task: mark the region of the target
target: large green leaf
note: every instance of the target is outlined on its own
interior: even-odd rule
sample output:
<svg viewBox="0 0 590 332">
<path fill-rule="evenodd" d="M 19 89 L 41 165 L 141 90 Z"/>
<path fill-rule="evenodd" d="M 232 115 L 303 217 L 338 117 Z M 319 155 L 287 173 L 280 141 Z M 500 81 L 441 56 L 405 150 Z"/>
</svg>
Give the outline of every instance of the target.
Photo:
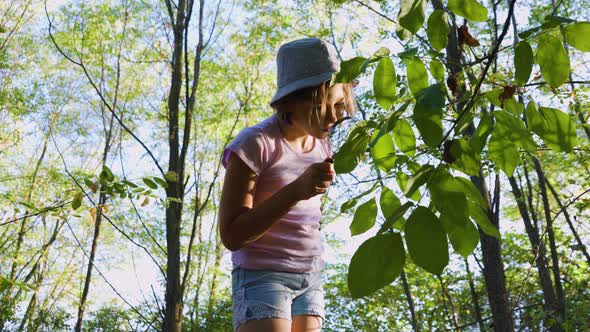
<svg viewBox="0 0 590 332">
<path fill-rule="evenodd" d="M 470 140 L 470 144 L 472 148 L 476 153 L 480 154 L 485 146 L 489 135 L 491 131 L 491 125 L 492 127 L 491 118 L 489 113 L 485 112 L 481 113 L 480 120 L 477 126 L 475 133 L 471 136 Z"/>
<path fill-rule="evenodd" d="M 463 17 L 469 20 L 479 22 L 485 22 L 487 19 L 488 9 L 475 0 L 448 0 L 448 8 L 455 14 Z"/>
<path fill-rule="evenodd" d="M 427 208 L 418 206 L 409 217 L 405 227 L 405 236 L 409 254 L 417 265 L 434 274 L 440 275 L 449 262 L 448 244 L 445 232 L 439 220 L 434 213 Z"/>
<path fill-rule="evenodd" d="M 373 84 L 375 99 L 380 106 L 385 110 L 389 110 L 395 99 L 396 95 L 396 74 L 393 62 L 389 57 L 384 57 L 379 62 L 374 74 Z"/>
<path fill-rule="evenodd" d="M 517 45 L 515 49 L 514 63 L 515 65 L 515 80 L 517 84 L 521 86 L 525 84 L 528 80 L 530 76 L 532 70 L 533 64 L 533 52 L 531 47 L 529 43 L 525 41 L 520 41 Z"/>
<path fill-rule="evenodd" d="M 401 203 L 399 199 L 389 188 L 384 186 L 381 192 L 380 197 L 380 205 L 383 217 L 387 219 L 389 217 L 397 210 L 401 207 Z"/>
<path fill-rule="evenodd" d="M 571 152 L 576 142 L 576 129 L 574 120 L 565 113 L 557 109 L 552 108 L 542 107 L 538 110 L 532 102 L 527 105 L 526 114 L 528 124 L 532 131 L 541 137 L 546 145 L 556 151 L 560 151 Z"/>
<path fill-rule="evenodd" d="M 404 193 L 407 197 L 412 197 L 416 191 L 430 179 L 434 170 L 433 166 L 428 164 L 424 164 L 426 165 L 421 166 L 419 170 L 414 173 L 413 175 L 408 181 L 406 185 L 403 189 Z"/>
<path fill-rule="evenodd" d="M 332 80 L 335 83 L 346 83 L 351 82 L 359 76 L 362 72 L 368 59 L 364 57 L 359 56 L 345 61 L 342 61 L 340 65 L 340 71 L 334 75 Z"/>
<path fill-rule="evenodd" d="M 442 85 L 437 83 L 422 90 L 420 92 L 416 97 L 416 103 L 413 116 L 413 119 L 425 143 L 430 146 L 434 147 L 438 145 L 442 139 L 443 133 L 442 120 L 443 108 L 445 104 L 445 93 Z"/>
<path fill-rule="evenodd" d="M 504 111 L 494 111 L 493 114 L 496 121 L 495 127 L 492 135 L 495 136 L 497 141 L 501 136 L 509 140 L 514 144 L 532 153 L 536 152 L 537 145 L 532 138 L 530 131 L 524 126 L 524 122 L 520 119 Z"/>
<path fill-rule="evenodd" d="M 348 282 L 348 287 L 353 298 L 357 298 L 368 295 L 388 285 L 396 279 L 400 274 L 404 265 L 405 259 L 405 251 L 403 245 L 401 235 L 394 233 L 385 233 L 370 238 L 361 244 L 353 256 L 349 265 Z"/>
<path fill-rule="evenodd" d="M 414 156 L 416 148 L 416 139 L 412 128 L 410 124 L 407 120 L 403 119 L 399 119 L 396 123 L 393 129 L 393 137 L 396 144 L 402 152 L 410 156 Z"/>
<path fill-rule="evenodd" d="M 383 171 L 388 172 L 395 164 L 395 147 L 392 138 L 390 134 L 386 133 L 377 139 L 376 144 L 369 149 L 376 165 Z M 379 133 L 375 132 L 373 136 L 374 138 Z"/>
<path fill-rule="evenodd" d="M 364 159 L 370 138 L 368 134 L 369 129 L 366 122 L 359 122 L 351 131 L 346 141 L 334 155 L 334 170 L 339 174 L 348 173 L 355 169 L 359 162 Z"/>
<path fill-rule="evenodd" d="M 356 211 L 352 222 L 350 226 L 351 236 L 362 234 L 372 228 L 375 223 L 376 218 L 377 214 L 377 207 L 375 198 L 374 197 L 358 207 Z"/>
<path fill-rule="evenodd" d="M 500 239 L 500 234 L 498 228 L 492 224 L 490 220 L 488 215 L 485 210 L 478 206 L 472 201 L 468 201 L 467 207 L 468 205 L 469 214 L 473 220 L 477 223 L 484 233 L 497 238 Z"/>
<path fill-rule="evenodd" d="M 466 174 L 475 176 L 479 174 L 480 165 L 479 164 L 480 159 L 480 155 L 478 151 L 474 150 L 472 146 L 469 142 L 467 137 L 464 137 L 460 139 L 453 140 L 451 144 L 450 152 L 454 159 L 454 162 L 450 163 L 450 166 L 465 173 Z"/>
<path fill-rule="evenodd" d="M 408 84 L 411 92 L 416 95 L 422 90 L 428 86 L 428 77 L 426 69 L 424 65 L 420 59 L 416 57 L 404 57 L 403 60 L 406 65 L 407 69 L 407 74 Z"/>
<path fill-rule="evenodd" d="M 448 35 L 450 31 L 450 27 L 448 23 L 448 17 L 446 13 L 442 10 L 436 9 L 431 14 L 428 19 L 427 24 L 427 35 L 431 45 L 435 50 L 440 51 L 445 48 L 448 42 Z"/>
<path fill-rule="evenodd" d="M 552 86 L 556 88 L 563 84 L 568 78 L 570 70 L 570 63 L 568 55 L 559 39 L 546 33 L 538 37 L 538 48 L 536 57 L 536 61 L 539 65 L 544 79 Z"/>
<path fill-rule="evenodd" d="M 440 83 L 443 83 L 445 79 L 445 70 L 444 66 L 439 60 L 435 59 L 432 59 L 430 63 L 430 70 L 431 74 L 436 81 Z"/>
<path fill-rule="evenodd" d="M 484 208 L 486 205 L 483 197 L 481 193 L 473 183 L 469 179 L 461 177 L 454 177 L 459 182 L 462 187 L 463 192 L 465 193 L 467 198 L 473 202 L 478 206 Z"/>
<path fill-rule="evenodd" d="M 590 22 L 578 22 L 564 26 L 565 36 L 568 43 L 579 50 L 585 52 L 590 52 Z"/>
<path fill-rule="evenodd" d="M 431 202 L 437 210 L 451 217 L 452 221 L 458 225 L 462 226 L 468 222 L 469 216 L 467 206 L 467 200 L 463 185 L 444 168 L 438 168 L 435 172 L 434 178 L 428 183 L 428 187 L 430 194 Z"/>
<path fill-rule="evenodd" d="M 441 214 L 440 219 L 448 235 L 449 240 L 455 250 L 464 257 L 467 258 L 477 246 L 479 242 L 479 234 L 476 228 L 471 221 L 466 222 L 463 226 L 454 223 L 451 216 L 446 214 Z"/>
<path fill-rule="evenodd" d="M 399 28 L 395 31 L 402 40 L 408 38 L 412 34 L 414 34 L 420 29 L 423 24 L 425 17 L 425 10 L 427 1 L 423 0 L 401 0 L 400 11 L 398 17 L 399 26 L 404 28 L 403 29 Z"/>
<path fill-rule="evenodd" d="M 501 135 L 494 132 L 489 142 L 488 149 L 488 153 L 492 162 L 509 176 L 512 176 L 519 161 L 519 154 L 517 146 L 507 137 Z"/>
<path fill-rule="evenodd" d="M 402 172 L 398 172 L 396 175 L 396 178 L 399 188 L 405 193 L 408 188 L 409 177 L 406 173 Z M 421 195 L 419 191 L 415 190 L 411 195 L 407 196 L 409 198 L 415 201 L 419 200 Z"/>
<path fill-rule="evenodd" d="M 369 64 L 380 60 L 381 58 L 389 56 L 390 51 L 387 47 L 382 47 L 374 53 L 370 58 L 359 57 L 355 57 L 351 59 L 341 62 L 340 67 L 340 72 L 334 73 L 331 81 L 331 85 L 338 83 L 346 83 L 351 82 L 364 72 Z"/>
</svg>

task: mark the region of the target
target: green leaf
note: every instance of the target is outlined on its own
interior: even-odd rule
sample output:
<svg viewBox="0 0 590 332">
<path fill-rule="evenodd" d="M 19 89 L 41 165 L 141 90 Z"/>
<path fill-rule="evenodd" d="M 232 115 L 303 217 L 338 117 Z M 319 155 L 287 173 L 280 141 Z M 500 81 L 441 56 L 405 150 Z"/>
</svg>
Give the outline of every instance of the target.
<svg viewBox="0 0 590 332">
<path fill-rule="evenodd" d="M 479 152 L 474 150 L 469 142 L 467 136 L 457 140 L 452 140 L 450 152 L 455 160 L 450 166 L 455 169 L 462 171 L 466 174 L 475 176 L 479 175 L 480 163 L 480 156 Z"/>
<path fill-rule="evenodd" d="M 479 22 L 485 22 L 487 19 L 488 9 L 475 0 L 448 0 L 448 8 L 455 14 L 463 17 L 469 20 Z"/>
<path fill-rule="evenodd" d="M 488 153 L 492 162 L 509 176 L 512 176 L 519 161 L 519 153 L 516 145 L 508 138 L 494 132 L 490 140 L 488 147 Z"/>
<path fill-rule="evenodd" d="M 466 222 L 463 226 L 458 225 L 452 222 L 452 217 L 441 213 L 440 220 L 448 235 L 449 240 L 455 250 L 464 257 L 467 258 L 477 246 L 479 242 L 479 234 L 476 228 L 471 221 Z"/>
<path fill-rule="evenodd" d="M 519 86 L 523 86 L 528 80 L 530 76 L 532 70 L 533 64 L 533 52 L 531 47 L 529 43 L 525 41 L 522 41 L 517 44 L 515 51 L 514 61 L 515 67 L 515 81 Z"/>
<path fill-rule="evenodd" d="M 351 235 L 353 236 L 361 234 L 367 231 L 373 227 L 377 214 L 377 207 L 375 198 L 373 198 L 368 201 L 360 205 L 355 212 L 353 220 L 350 226 Z"/>
<path fill-rule="evenodd" d="M 376 141 L 375 145 L 370 148 L 370 151 L 376 165 L 383 171 L 388 172 L 395 164 L 395 147 L 392 138 L 390 134 L 384 134 Z M 376 131 L 373 136 L 377 135 Z"/>
<path fill-rule="evenodd" d="M 445 79 L 445 70 L 444 66 L 439 60 L 435 59 L 432 59 L 430 63 L 430 70 L 431 74 L 436 81 L 440 83 L 443 83 Z"/>
<path fill-rule="evenodd" d="M 168 188 L 168 183 L 163 179 L 156 177 L 151 178 L 158 184 L 162 187 L 164 188 Z"/>
<path fill-rule="evenodd" d="M 424 22 L 425 16 L 425 10 L 427 1 L 423 0 L 401 0 L 400 11 L 398 15 L 398 19 L 399 25 L 396 29 L 397 34 L 403 41 L 413 34 L 414 34 L 420 29 Z"/>
<path fill-rule="evenodd" d="M 432 179 L 428 184 L 428 188 L 430 193 L 432 203 L 437 210 L 451 217 L 453 222 L 462 227 L 468 220 L 469 218 L 467 207 L 467 200 L 463 185 L 444 168 L 437 168 Z"/>
<path fill-rule="evenodd" d="M 414 110 L 413 119 L 425 143 L 430 146 L 435 147 L 439 144 L 443 137 L 442 116 L 445 103 L 445 93 L 441 84 L 434 84 L 423 90 L 416 96 L 416 105 Z"/>
<path fill-rule="evenodd" d="M 400 208 L 401 204 L 399 199 L 389 188 L 384 186 L 381 192 L 380 197 L 380 205 L 383 217 L 387 219 L 390 216 L 397 210 Z"/>
<path fill-rule="evenodd" d="M 470 139 L 470 144 L 474 151 L 479 154 L 481 153 L 486 144 L 487 139 L 491 131 L 491 118 L 488 112 L 484 113 L 481 113 L 480 122 L 479 122 L 475 132 Z"/>
<path fill-rule="evenodd" d="M 389 56 L 390 51 L 387 47 L 382 47 L 374 53 L 369 59 L 362 57 L 355 57 L 349 60 L 342 61 L 340 65 L 340 72 L 334 73 L 331 81 L 330 85 L 333 85 L 337 83 L 346 83 L 351 82 L 364 72 L 369 64 L 380 60 L 381 58 Z"/>
<path fill-rule="evenodd" d="M 518 101 L 513 97 L 512 98 L 505 100 L 502 108 L 511 114 L 519 118 L 521 117 L 524 112 L 524 105 Z"/>
<path fill-rule="evenodd" d="M 386 220 L 382 225 L 378 232 L 379 235 L 384 232 L 393 227 L 394 228 L 401 230 L 405 224 L 405 220 L 403 216 L 409 209 L 415 205 L 411 202 L 406 202 L 398 208 L 390 215 L 386 219 Z"/>
<path fill-rule="evenodd" d="M 337 174 L 349 173 L 354 170 L 360 161 L 364 159 L 370 139 L 368 132 L 368 127 L 366 122 L 361 121 L 352 129 L 346 141 L 334 156 L 334 168 Z"/>
<path fill-rule="evenodd" d="M 359 76 L 362 72 L 368 59 L 363 57 L 358 56 L 346 61 L 342 61 L 340 65 L 340 71 L 334 74 L 332 81 L 335 83 L 347 83 L 351 82 Z"/>
<path fill-rule="evenodd" d="M 494 111 L 493 114 L 496 121 L 495 127 L 493 133 L 497 141 L 501 137 L 505 138 L 517 146 L 522 148 L 532 153 L 536 153 L 537 145 L 533 139 L 529 130 L 524 125 L 522 120 L 504 111 Z"/>
<path fill-rule="evenodd" d="M 414 134 L 413 130 L 410 124 L 407 120 L 403 119 L 399 119 L 396 123 L 393 129 L 393 138 L 395 141 L 395 143 L 403 153 L 409 156 L 414 156 L 416 149 L 416 138 Z"/>
<path fill-rule="evenodd" d="M 559 39 L 548 34 L 544 34 L 538 37 L 538 48 L 536 57 L 536 61 L 539 65 L 544 79 L 552 86 L 556 88 L 563 84 L 568 78 L 570 70 L 570 63 L 568 55 Z"/>
<path fill-rule="evenodd" d="M 420 59 L 416 57 L 411 57 L 407 58 L 402 58 L 407 67 L 407 74 L 408 84 L 411 91 L 415 96 L 423 89 L 428 87 L 428 77 L 426 69 L 424 65 Z"/>
<path fill-rule="evenodd" d="M 409 254 L 417 265 L 429 272 L 436 275 L 440 275 L 449 262 L 448 244 L 445 232 L 440 222 L 434 213 L 425 207 L 418 206 L 409 217 L 405 227 L 405 236 Z"/>
<path fill-rule="evenodd" d="M 375 99 L 380 106 L 385 110 L 389 110 L 395 99 L 396 95 L 396 74 L 393 62 L 389 57 L 384 57 L 379 62 L 375 71 L 374 76 L 373 84 Z"/>
<path fill-rule="evenodd" d="M 103 165 L 102 170 L 99 176 L 100 179 L 105 182 L 111 182 L 114 180 L 114 176 L 110 169 L 106 166 L 104 166 Z"/>
<path fill-rule="evenodd" d="M 461 177 L 454 177 L 459 182 L 462 187 L 463 192 L 466 194 L 466 197 L 478 206 L 482 208 L 486 207 L 484 199 L 480 191 L 476 187 L 469 179 Z"/>
<path fill-rule="evenodd" d="M 340 212 L 343 213 L 347 211 L 353 207 L 357 204 L 358 200 L 353 198 L 354 199 L 351 199 L 342 204 L 341 207 Z"/>
<path fill-rule="evenodd" d="M 557 109 L 552 108 L 540 107 L 539 111 L 536 109 L 535 104 L 532 102 L 527 105 L 526 112 L 526 116 L 528 124 L 532 131 L 541 137 L 546 145 L 556 151 L 564 151 L 568 153 L 572 151 L 576 141 L 576 125 L 572 118 L 565 113 Z"/>
<path fill-rule="evenodd" d="M 446 13 L 442 10 L 436 9 L 431 14 L 428 19 L 427 24 L 427 35 L 431 45 L 435 50 L 440 51 L 445 48 L 448 42 L 448 35 L 450 31 L 450 27 L 448 23 L 448 17 Z"/>
<path fill-rule="evenodd" d="M 565 37 L 568 43 L 578 50 L 585 52 L 590 52 L 590 22 L 578 22 L 564 26 Z"/>
<path fill-rule="evenodd" d="M 178 177 L 176 172 L 172 171 L 170 171 L 165 174 L 164 173 L 164 178 L 169 181 L 173 183 L 176 182 Z"/>
<path fill-rule="evenodd" d="M 502 108 L 502 103 L 498 97 L 502 94 L 502 90 L 498 88 L 485 92 L 484 95 L 488 101 L 497 107 Z"/>
<path fill-rule="evenodd" d="M 485 210 L 481 208 L 474 203 L 469 200 L 467 206 L 468 206 L 469 214 L 474 221 L 479 225 L 483 232 L 498 239 L 500 239 L 501 236 L 497 227 L 492 224 Z"/>
<path fill-rule="evenodd" d="M 404 193 L 407 197 L 411 197 L 415 192 L 430 179 L 433 171 L 434 171 L 434 166 L 427 164 L 425 164 L 409 179 L 404 189 L 403 188 Z"/>
<path fill-rule="evenodd" d="M 149 178 L 142 178 L 143 182 L 149 187 L 153 189 L 157 189 L 158 187 L 156 183 L 152 180 Z"/>
<path fill-rule="evenodd" d="M 72 209 L 75 210 L 76 210 L 81 206 L 83 198 L 83 194 L 84 193 L 80 192 L 76 194 L 72 202 Z"/>
<path fill-rule="evenodd" d="M 372 237 L 362 243 L 354 254 L 349 265 L 348 282 L 348 287 L 353 298 L 359 298 L 363 296 L 369 295 L 393 282 L 400 274 L 404 265 L 405 259 L 405 251 L 403 245 L 401 235 L 394 233 L 387 233 Z"/>
<path fill-rule="evenodd" d="M 409 177 L 406 173 L 400 172 L 396 173 L 396 178 L 399 188 L 405 193 L 408 186 Z M 419 200 L 421 195 L 419 191 L 414 191 L 412 195 L 408 196 L 407 197 L 415 201 Z"/>
</svg>

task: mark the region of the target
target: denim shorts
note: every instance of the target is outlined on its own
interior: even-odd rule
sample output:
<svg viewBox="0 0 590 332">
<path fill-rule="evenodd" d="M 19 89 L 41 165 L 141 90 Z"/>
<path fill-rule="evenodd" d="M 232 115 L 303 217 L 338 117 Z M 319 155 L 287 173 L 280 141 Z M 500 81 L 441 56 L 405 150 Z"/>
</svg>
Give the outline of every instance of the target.
<svg viewBox="0 0 590 332">
<path fill-rule="evenodd" d="M 324 293 L 321 272 L 294 273 L 288 272 L 280 272 L 269 270 L 257 270 L 247 269 L 235 266 L 232 271 L 233 327 L 236 332 L 238 326 L 248 321 L 269 318 L 283 318 L 291 321 L 293 315 L 316 315 L 321 317 L 323 322 L 325 318 L 324 307 Z"/>
</svg>

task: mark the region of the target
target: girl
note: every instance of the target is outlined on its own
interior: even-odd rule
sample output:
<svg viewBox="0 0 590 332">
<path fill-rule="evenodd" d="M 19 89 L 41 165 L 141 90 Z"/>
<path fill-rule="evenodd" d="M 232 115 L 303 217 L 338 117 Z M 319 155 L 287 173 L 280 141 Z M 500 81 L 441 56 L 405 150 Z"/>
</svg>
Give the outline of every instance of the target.
<svg viewBox="0 0 590 332">
<path fill-rule="evenodd" d="M 277 56 L 277 91 L 271 102 L 274 114 L 256 125 L 243 129 L 224 151 L 222 162 L 226 171 L 219 212 L 219 229 L 222 242 L 232 253 L 232 287 L 234 331 L 242 332 L 255 331 L 285 332 L 294 331 L 319 331 L 324 318 L 324 301 L 321 274 L 324 263 L 321 256 L 323 250 L 320 234 L 320 195 L 326 192 L 335 175 L 331 161 L 331 151 L 327 138 L 331 126 L 346 113 L 350 114 L 354 111 L 352 84 L 329 84 L 333 73 L 339 71 L 339 63 L 332 48 L 324 41 L 314 38 L 306 38 L 282 45 Z"/>
</svg>

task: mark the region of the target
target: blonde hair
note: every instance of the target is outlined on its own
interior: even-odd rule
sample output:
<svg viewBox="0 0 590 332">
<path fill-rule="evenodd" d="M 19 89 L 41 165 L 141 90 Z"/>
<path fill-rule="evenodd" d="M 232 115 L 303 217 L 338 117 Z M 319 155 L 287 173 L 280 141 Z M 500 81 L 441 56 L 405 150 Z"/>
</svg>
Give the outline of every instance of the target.
<svg viewBox="0 0 590 332">
<path fill-rule="evenodd" d="M 310 126 L 312 126 L 315 119 L 317 124 L 321 124 L 323 118 L 325 118 L 328 92 L 330 81 L 327 81 L 318 86 L 300 89 L 280 99 L 271 105 L 281 120 L 291 124 L 290 113 L 287 109 L 286 105 L 295 103 L 295 104 L 303 100 L 311 100 L 313 107 L 308 110 L 307 118 Z M 344 108 L 348 116 L 352 116 L 356 111 L 356 106 L 353 91 L 354 83 L 342 83 L 344 96 Z M 344 114 L 337 114 L 339 120 Z"/>
</svg>

